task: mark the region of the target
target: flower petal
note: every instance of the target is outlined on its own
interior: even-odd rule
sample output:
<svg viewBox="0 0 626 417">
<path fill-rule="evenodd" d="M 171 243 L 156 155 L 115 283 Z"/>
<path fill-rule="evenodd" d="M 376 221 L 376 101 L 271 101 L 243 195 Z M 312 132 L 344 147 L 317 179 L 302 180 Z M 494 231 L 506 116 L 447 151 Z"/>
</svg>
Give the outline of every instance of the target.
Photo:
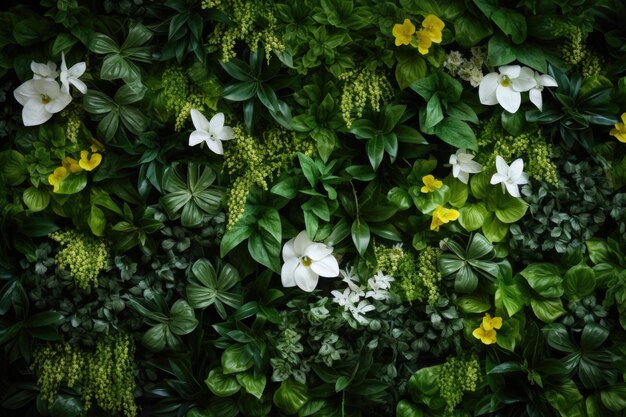
<svg viewBox="0 0 626 417">
<path fill-rule="evenodd" d="M 223 146 L 221 140 L 210 139 L 206 141 L 206 142 L 210 150 L 217 154 L 222 155 L 223 155 Z"/>
<path fill-rule="evenodd" d="M 284 287 L 293 287 L 296 285 L 295 278 L 295 273 L 296 269 L 300 264 L 298 258 L 291 258 L 282 265 L 281 272 L 281 282 Z"/>
<path fill-rule="evenodd" d="M 220 131 L 224 127 L 224 123 L 225 119 L 224 115 L 221 111 L 212 117 L 210 123 L 209 121 L 210 127 L 210 132 L 216 132 Z"/>
<path fill-rule="evenodd" d="M 505 75 L 512 79 L 516 78 L 520 75 L 521 71 L 521 67 L 518 65 L 507 65 L 505 66 L 501 66 L 499 69 L 500 74 Z"/>
<path fill-rule="evenodd" d="M 518 185 L 513 183 L 505 183 L 506 188 L 510 195 L 514 197 L 521 197 L 521 194 L 520 196 Z"/>
<path fill-rule="evenodd" d="M 511 180 L 516 181 L 521 175 L 523 171 L 524 163 L 522 158 L 519 158 L 512 162 L 509 168 L 509 173 L 508 175 Z"/>
<path fill-rule="evenodd" d="M 306 231 L 301 231 L 296 237 L 294 243 L 294 247 L 295 251 L 298 256 L 304 255 L 305 252 L 308 246 L 312 244 L 313 242 L 309 239 Z"/>
<path fill-rule="evenodd" d="M 506 110 L 511 113 L 515 113 L 519 109 L 521 102 L 521 94 L 511 88 L 499 85 L 496 89 L 496 95 L 498 103 Z"/>
<path fill-rule="evenodd" d="M 334 256 L 330 255 L 318 261 L 313 261 L 310 266 L 313 271 L 317 274 L 324 277 L 335 277 L 339 275 L 339 268 L 338 263 Z"/>
<path fill-rule="evenodd" d="M 490 184 L 494 185 L 500 183 L 505 182 L 508 180 L 508 176 L 503 175 L 498 173 L 495 174 L 494 173 L 490 181 Z"/>
<path fill-rule="evenodd" d="M 509 167 L 505 160 L 499 155 L 497 155 L 495 161 L 496 165 L 497 173 L 506 177 L 508 177 Z"/>
<path fill-rule="evenodd" d="M 189 137 L 189 146 L 195 146 L 205 141 L 208 141 L 210 137 L 206 132 L 197 130 L 193 132 L 192 132 Z"/>
<path fill-rule="evenodd" d="M 76 87 L 82 94 L 85 94 L 87 92 L 87 88 L 86 84 L 82 81 L 76 78 L 74 79 L 70 79 L 70 83 Z"/>
<path fill-rule="evenodd" d="M 499 76 L 497 73 L 491 73 L 484 76 L 480 83 L 479 88 L 479 96 L 481 104 L 488 105 L 494 105 L 498 103 L 496 95 L 496 90 L 499 84 L 498 82 Z"/>
<path fill-rule="evenodd" d="M 61 111 L 68 105 L 69 105 L 72 100 L 72 96 L 66 93 L 61 92 L 57 97 L 45 105 L 46 110 L 52 113 L 56 113 Z"/>
<path fill-rule="evenodd" d="M 22 113 L 23 122 L 25 126 L 34 126 L 42 124 L 49 120 L 53 114 L 45 110 L 45 108 L 39 99 L 34 98 L 25 103 L 23 108 Z"/>
<path fill-rule="evenodd" d="M 303 290 L 307 292 L 311 292 L 315 289 L 318 282 L 319 276 L 308 267 L 304 267 L 303 265 L 299 265 L 295 270 L 294 276 L 296 285 Z"/>
<path fill-rule="evenodd" d="M 552 76 L 545 74 L 538 76 L 537 79 L 538 84 L 547 87 L 558 87 L 558 83 L 557 82 Z"/>
<path fill-rule="evenodd" d="M 294 244 L 295 238 L 291 238 L 288 242 L 287 241 L 283 247 L 282 252 L 283 261 L 287 262 L 286 261 L 293 258 L 299 258 L 300 254 L 299 256 L 295 251 Z"/>
<path fill-rule="evenodd" d="M 202 113 L 195 109 L 191 109 L 190 113 L 191 115 L 192 121 L 196 130 L 203 131 L 208 133 L 210 130 L 210 125 L 208 120 L 207 119 Z"/>
<path fill-rule="evenodd" d="M 235 136 L 234 132 L 232 128 L 228 126 L 224 126 L 221 130 L 221 131 L 217 136 L 220 140 L 224 141 L 225 140 L 230 140 L 235 138 Z"/>
<path fill-rule="evenodd" d="M 71 77 L 77 78 L 83 75 L 86 70 L 86 63 L 84 62 L 79 62 L 71 67 L 68 71 Z"/>
<path fill-rule="evenodd" d="M 314 261 L 321 260 L 329 255 L 333 252 L 333 248 L 322 243 L 318 243 L 314 242 L 307 247 L 304 252 L 303 255 L 307 256 Z"/>
<path fill-rule="evenodd" d="M 469 173 L 467 172 L 460 172 L 460 173 L 456 178 L 460 181 L 465 184 L 468 184 L 469 178 Z"/>
<path fill-rule="evenodd" d="M 528 78 L 519 76 L 519 77 L 511 80 L 511 85 L 514 90 L 520 92 L 525 92 L 537 86 L 537 81 L 533 78 Z"/>
<path fill-rule="evenodd" d="M 542 93 L 539 89 L 535 88 L 534 88 L 529 91 L 529 98 L 532 103 L 541 111 L 542 111 Z"/>
<path fill-rule="evenodd" d="M 483 168 L 481 164 L 475 161 L 470 160 L 470 161 L 465 162 L 462 164 L 462 168 L 464 172 L 471 173 L 481 173 Z"/>
</svg>

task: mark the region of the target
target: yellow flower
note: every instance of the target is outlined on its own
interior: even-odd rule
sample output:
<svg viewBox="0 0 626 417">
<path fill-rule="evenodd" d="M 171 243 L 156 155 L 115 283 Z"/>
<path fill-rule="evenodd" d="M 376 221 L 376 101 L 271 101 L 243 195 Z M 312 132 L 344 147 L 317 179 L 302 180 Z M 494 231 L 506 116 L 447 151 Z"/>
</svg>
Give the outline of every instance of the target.
<svg viewBox="0 0 626 417">
<path fill-rule="evenodd" d="M 98 153 L 92 153 L 90 158 L 89 155 L 89 151 L 84 149 L 81 153 L 81 158 L 79 162 L 79 166 L 83 169 L 87 171 L 91 171 L 97 167 L 101 163 L 102 155 Z"/>
<path fill-rule="evenodd" d="M 82 169 L 79 164 L 76 160 L 68 156 L 62 160 L 62 164 L 65 169 L 73 173 L 77 173 L 81 171 L 82 171 Z"/>
<path fill-rule="evenodd" d="M 415 33 L 416 29 L 409 19 L 405 19 L 402 24 L 395 24 L 392 30 L 392 33 L 395 38 L 395 46 L 408 45 L 410 42 L 413 34 Z"/>
<path fill-rule="evenodd" d="M 476 338 L 481 340 L 481 342 L 487 345 L 496 343 L 496 331 L 492 329 L 490 330 L 485 330 L 481 323 L 481 326 L 473 331 L 472 335 Z"/>
<path fill-rule="evenodd" d="M 438 231 L 440 226 L 447 223 L 451 221 L 457 220 L 459 216 L 459 211 L 452 209 L 448 209 L 440 205 L 434 210 L 430 229 L 433 230 Z"/>
<path fill-rule="evenodd" d="M 487 345 L 496 343 L 496 329 L 500 329 L 502 325 L 502 317 L 491 317 L 490 314 L 486 313 L 483 319 L 481 324 L 478 328 L 473 331 L 472 335 L 478 339 L 483 343 Z"/>
<path fill-rule="evenodd" d="M 104 152 L 105 150 L 105 148 L 103 144 L 93 137 L 91 137 L 90 140 L 91 144 L 90 148 L 92 152 Z"/>
<path fill-rule="evenodd" d="M 68 172 L 65 167 L 59 167 L 55 169 L 53 173 L 49 175 L 48 180 L 49 184 L 53 186 L 53 192 L 57 192 L 59 191 L 60 183 L 63 178 L 67 176 Z"/>
<path fill-rule="evenodd" d="M 428 15 L 422 23 L 423 31 L 428 34 L 432 42 L 436 43 L 440 43 L 442 40 L 442 31 L 445 26 L 444 22 L 435 15 Z"/>
<path fill-rule="evenodd" d="M 433 43 L 440 43 L 442 40 L 442 31 L 445 25 L 436 15 L 428 15 L 422 23 L 422 28 L 416 32 L 418 51 L 423 55 L 427 54 Z"/>
<path fill-rule="evenodd" d="M 422 178 L 424 185 L 421 189 L 421 192 L 424 193 L 434 192 L 437 189 L 441 188 L 442 184 L 443 184 L 442 181 L 438 180 L 432 175 L 427 175 Z"/>
<path fill-rule="evenodd" d="M 487 331 L 495 329 L 500 329 L 502 325 L 502 318 L 500 317 L 491 317 L 490 314 L 486 313 L 481 326 Z"/>
<path fill-rule="evenodd" d="M 626 143 L 626 113 L 623 113 L 621 116 L 622 123 L 618 123 L 614 125 L 615 127 L 610 131 L 610 135 L 612 135 L 616 137 L 620 142 Z"/>
</svg>

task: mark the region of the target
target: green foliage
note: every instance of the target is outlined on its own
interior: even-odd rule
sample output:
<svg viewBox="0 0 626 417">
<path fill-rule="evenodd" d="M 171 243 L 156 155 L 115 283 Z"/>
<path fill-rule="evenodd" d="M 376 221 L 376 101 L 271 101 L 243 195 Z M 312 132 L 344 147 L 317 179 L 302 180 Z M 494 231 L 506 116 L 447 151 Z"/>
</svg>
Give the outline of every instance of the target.
<svg viewBox="0 0 626 417">
<path fill-rule="evenodd" d="M 76 282 L 77 286 L 84 290 L 91 285 L 97 284 L 100 271 L 107 266 L 108 251 L 105 243 L 100 239 L 89 236 L 73 230 L 67 230 L 63 232 L 56 232 L 50 235 L 50 238 L 60 243 L 61 248 L 55 257 L 55 263 L 61 268 L 65 268 L 69 269 L 70 275 Z"/>
</svg>

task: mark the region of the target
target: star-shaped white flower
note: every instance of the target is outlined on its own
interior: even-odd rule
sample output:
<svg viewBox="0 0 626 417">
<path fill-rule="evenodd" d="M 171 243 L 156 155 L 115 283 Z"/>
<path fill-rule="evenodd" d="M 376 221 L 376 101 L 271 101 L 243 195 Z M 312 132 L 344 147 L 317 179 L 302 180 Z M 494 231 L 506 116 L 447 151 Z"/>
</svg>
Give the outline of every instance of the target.
<svg viewBox="0 0 626 417">
<path fill-rule="evenodd" d="M 223 113 L 218 113 L 213 116 L 210 121 L 199 111 L 195 109 L 191 109 L 191 115 L 194 126 L 196 130 L 192 132 L 189 138 L 189 146 L 194 146 L 203 142 L 206 142 L 208 146 L 214 153 L 222 155 L 223 151 L 222 141 L 234 139 L 234 133 L 232 128 L 224 125 L 225 118 Z"/>
<path fill-rule="evenodd" d="M 482 171 L 482 165 L 475 161 L 473 161 L 474 155 L 467 153 L 465 149 L 458 149 L 455 154 L 450 155 L 449 162 L 452 166 L 452 170 L 453 176 L 465 184 L 467 184 L 469 179 L 469 174 L 474 174 Z"/>
<path fill-rule="evenodd" d="M 518 186 L 519 185 L 527 184 L 529 180 L 527 174 L 523 172 L 524 163 L 521 158 L 517 159 L 509 166 L 501 156 L 497 155 L 496 158 L 496 164 L 497 172 L 492 177 L 490 183 L 494 185 L 500 183 L 501 183 L 504 191 L 504 187 L 513 197 L 521 197 Z"/>
<path fill-rule="evenodd" d="M 288 287 L 292 287 L 297 286 L 303 290 L 311 293 L 317 286 L 319 276 L 326 277 L 336 277 L 339 273 L 339 269 L 338 262 L 332 254 L 333 248 L 322 243 L 312 242 L 308 237 L 306 231 L 301 231 L 296 238 L 291 239 L 284 245 L 282 253 L 284 263 L 281 270 L 281 278 L 283 286 Z"/>
<path fill-rule="evenodd" d="M 366 300 L 361 300 L 357 306 L 350 308 L 350 311 L 355 320 L 356 320 L 361 324 L 367 324 L 368 320 L 363 315 L 369 312 L 375 310 L 375 306 L 371 304 Z"/>
<path fill-rule="evenodd" d="M 494 105 L 499 103 L 504 109 L 511 113 L 515 113 L 519 109 L 521 102 L 521 93 L 529 90 L 534 87 L 536 83 L 532 69 L 515 65 L 507 65 L 499 68 L 500 74 L 494 72 L 484 76 L 479 85 L 479 94 L 480 102 L 485 105 Z"/>
<path fill-rule="evenodd" d="M 542 112 L 542 92 L 544 87 L 557 87 L 558 85 L 555 79 L 549 75 L 545 74 L 539 74 L 538 72 L 534 72 L 534 76 L 536 83 L 535 87 L 531 88 L 529 91 L 529 98 L 532 103 Z"/>
<path fill-rule="evenodd" d="M 80 62 L 74 65 L 68 69 L 65 59 L 64 53 L 62 51 L 62 62 L 61 67 L 60 80 L 62 85 L 62 89 L 65 93 L 69 93 L 71 83 L 73 85 L 84 95 L 87 91 L 87 87 L 85 83 L 78 78 L 83 75 L 86 69 L 86 62 Z"/>
<path fill-rule="evenodd" d="M 22 113 L 23 121 L 25 126 L 33 126 L 43 124 L 53 116 L 53 114 L 61 111 L 72 101 L 72 97 L 68 94 L 62 91 L 59 85 L 54 79 L 48 78 L 28 80 L 14 90 L 14 96 L 19 103 L 24 106 Z"/>
<path fill-rule="evenodd" d="M 50 79 L 54 80 L 60 74 L 56 71 L 57 65 L 50 61 L 46 64 L 33 62 L 32 60 L 31 65 L 31 69 L 33 73 L 33 79 Z"/>
<path fill-rule="evenodd" d="M 347 311 L 352 308 L 354 308 L 355 303 L 359 302 L 360 298 L 358 294 L 354 292 L 348 287 L 346 287 L 343 292 L 336 290 L 330 291 L 333 296 L 333 301 L 341 306 L 343 306 L 345 311 Z"/>
</svg>

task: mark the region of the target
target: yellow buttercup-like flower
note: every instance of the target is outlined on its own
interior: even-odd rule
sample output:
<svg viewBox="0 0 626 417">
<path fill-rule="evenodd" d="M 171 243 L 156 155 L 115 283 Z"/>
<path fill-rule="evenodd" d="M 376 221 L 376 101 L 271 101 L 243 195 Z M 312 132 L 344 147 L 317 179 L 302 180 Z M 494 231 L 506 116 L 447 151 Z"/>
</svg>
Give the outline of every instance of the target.
<svg viewBox="0 0 626 417">
<path fill-rule="evenodd" d="M 97 167 L 101 163 L 102 155 L 98 153 L 92 153 L 90 158 L 89 155 L 89 151 L 84 149 L 81 153 L 81 158 L 79 162 L 79 166 L 83 169 L 87 171 L 91 171 Z"/>
<path fill-rule="evenodd" d="M 73 173 L 77 173 L 83 170 L 79 164 L 76 160 L 68 156 L 62 160 L 62 164 L 65 169 Z"/>
<path fill-rule="evenodd" d="M 484 317 L 480 326 L 471 333 L 476 338 L 481 340 L 481 342 L 487 345 L 496 343 L 497 337 L 496 329 L 500 329 L 502 326 L 502 317 L 492 317 L 487 312 Z"/>
<path fill-rule="evenodd" d="M 427 54 L 433 43 L 440 43 L 442 40 L 442 31 L 445 26 L 444 22 L 435 15 L 428 15 L 422 23 L 422 28 L 418 30 L 416 34 L 417 40 L 416 46 L 418 47 L 418 51 L 423 55 Z"/>
<path fill-rule="evenodd" d="M 459 211 L 452 209 L 448 209 L 440 205 L 434 210 L 430 229 L 433 230 L 438 231 L 440 226 L 449 222 L 457 220 L 459 216 Z"/>
<path fill-rule="evenodd" d="M 480 339 L 482 343 L 488 345 L 496 343 L 496 339 L 497 335 L 495 330 L 486 330 L 481 326 L 473 331 L 472 335 L 478 339 Z"/>
<path fill-rule="evenodd" d="M 442 181 L 438 180 L 432 175 L 427 175 L 422 178 L 422 180 L 424 184 L 425 185 L 421 187 L 421 191 L 422 193 L 426 193 L 433 192 L 442 187 L 443 184 Z"/>
<path fill-rule="evenodd" d="M 484 319 L 483 317 L 482 326 L 485 330 L 500 329 L 502 325 L 502 318 L 500 317 L 491 317 L 490 314 L 486 313 Z"/>
<path fill-rule="evenodd" d="M 67 169 L 63 167 L 59 167 L 55 169 L 53 173 L 49 175 L 48 180 L 49 184 L 53 186 L 53 192 L 58 192 L 60 187 L 60 183 L 62 179 L 66 177 L 68 173 Z"/>
<path fill-rule="evenodd" d="M 613 129 L 611 129 L 610 134 L 611 135 L 615 136 L 620 142 L 626 143 L 626 113 L 623 113 L 621 116 L 622 123 L 619 123 L 615 124 Z"/>
<path fill-rule="evenodd" d="M 416 29 L 409 19 L 405 19 L 402 24 L 395 24 L 392 30 L 392 33 L 395 38 L 395 46 L 405 45 L 409 45 L 411 41 L 412 35 L 415 33 Z"/>
<path fill-rule="evenodd" d="M 105 150 L 105 148 L 103 144 L 93 137 L 91 137 L 90 140 L 91 144 L 90 148 L 92 152 L 104 152 Z"/>
</svg>

